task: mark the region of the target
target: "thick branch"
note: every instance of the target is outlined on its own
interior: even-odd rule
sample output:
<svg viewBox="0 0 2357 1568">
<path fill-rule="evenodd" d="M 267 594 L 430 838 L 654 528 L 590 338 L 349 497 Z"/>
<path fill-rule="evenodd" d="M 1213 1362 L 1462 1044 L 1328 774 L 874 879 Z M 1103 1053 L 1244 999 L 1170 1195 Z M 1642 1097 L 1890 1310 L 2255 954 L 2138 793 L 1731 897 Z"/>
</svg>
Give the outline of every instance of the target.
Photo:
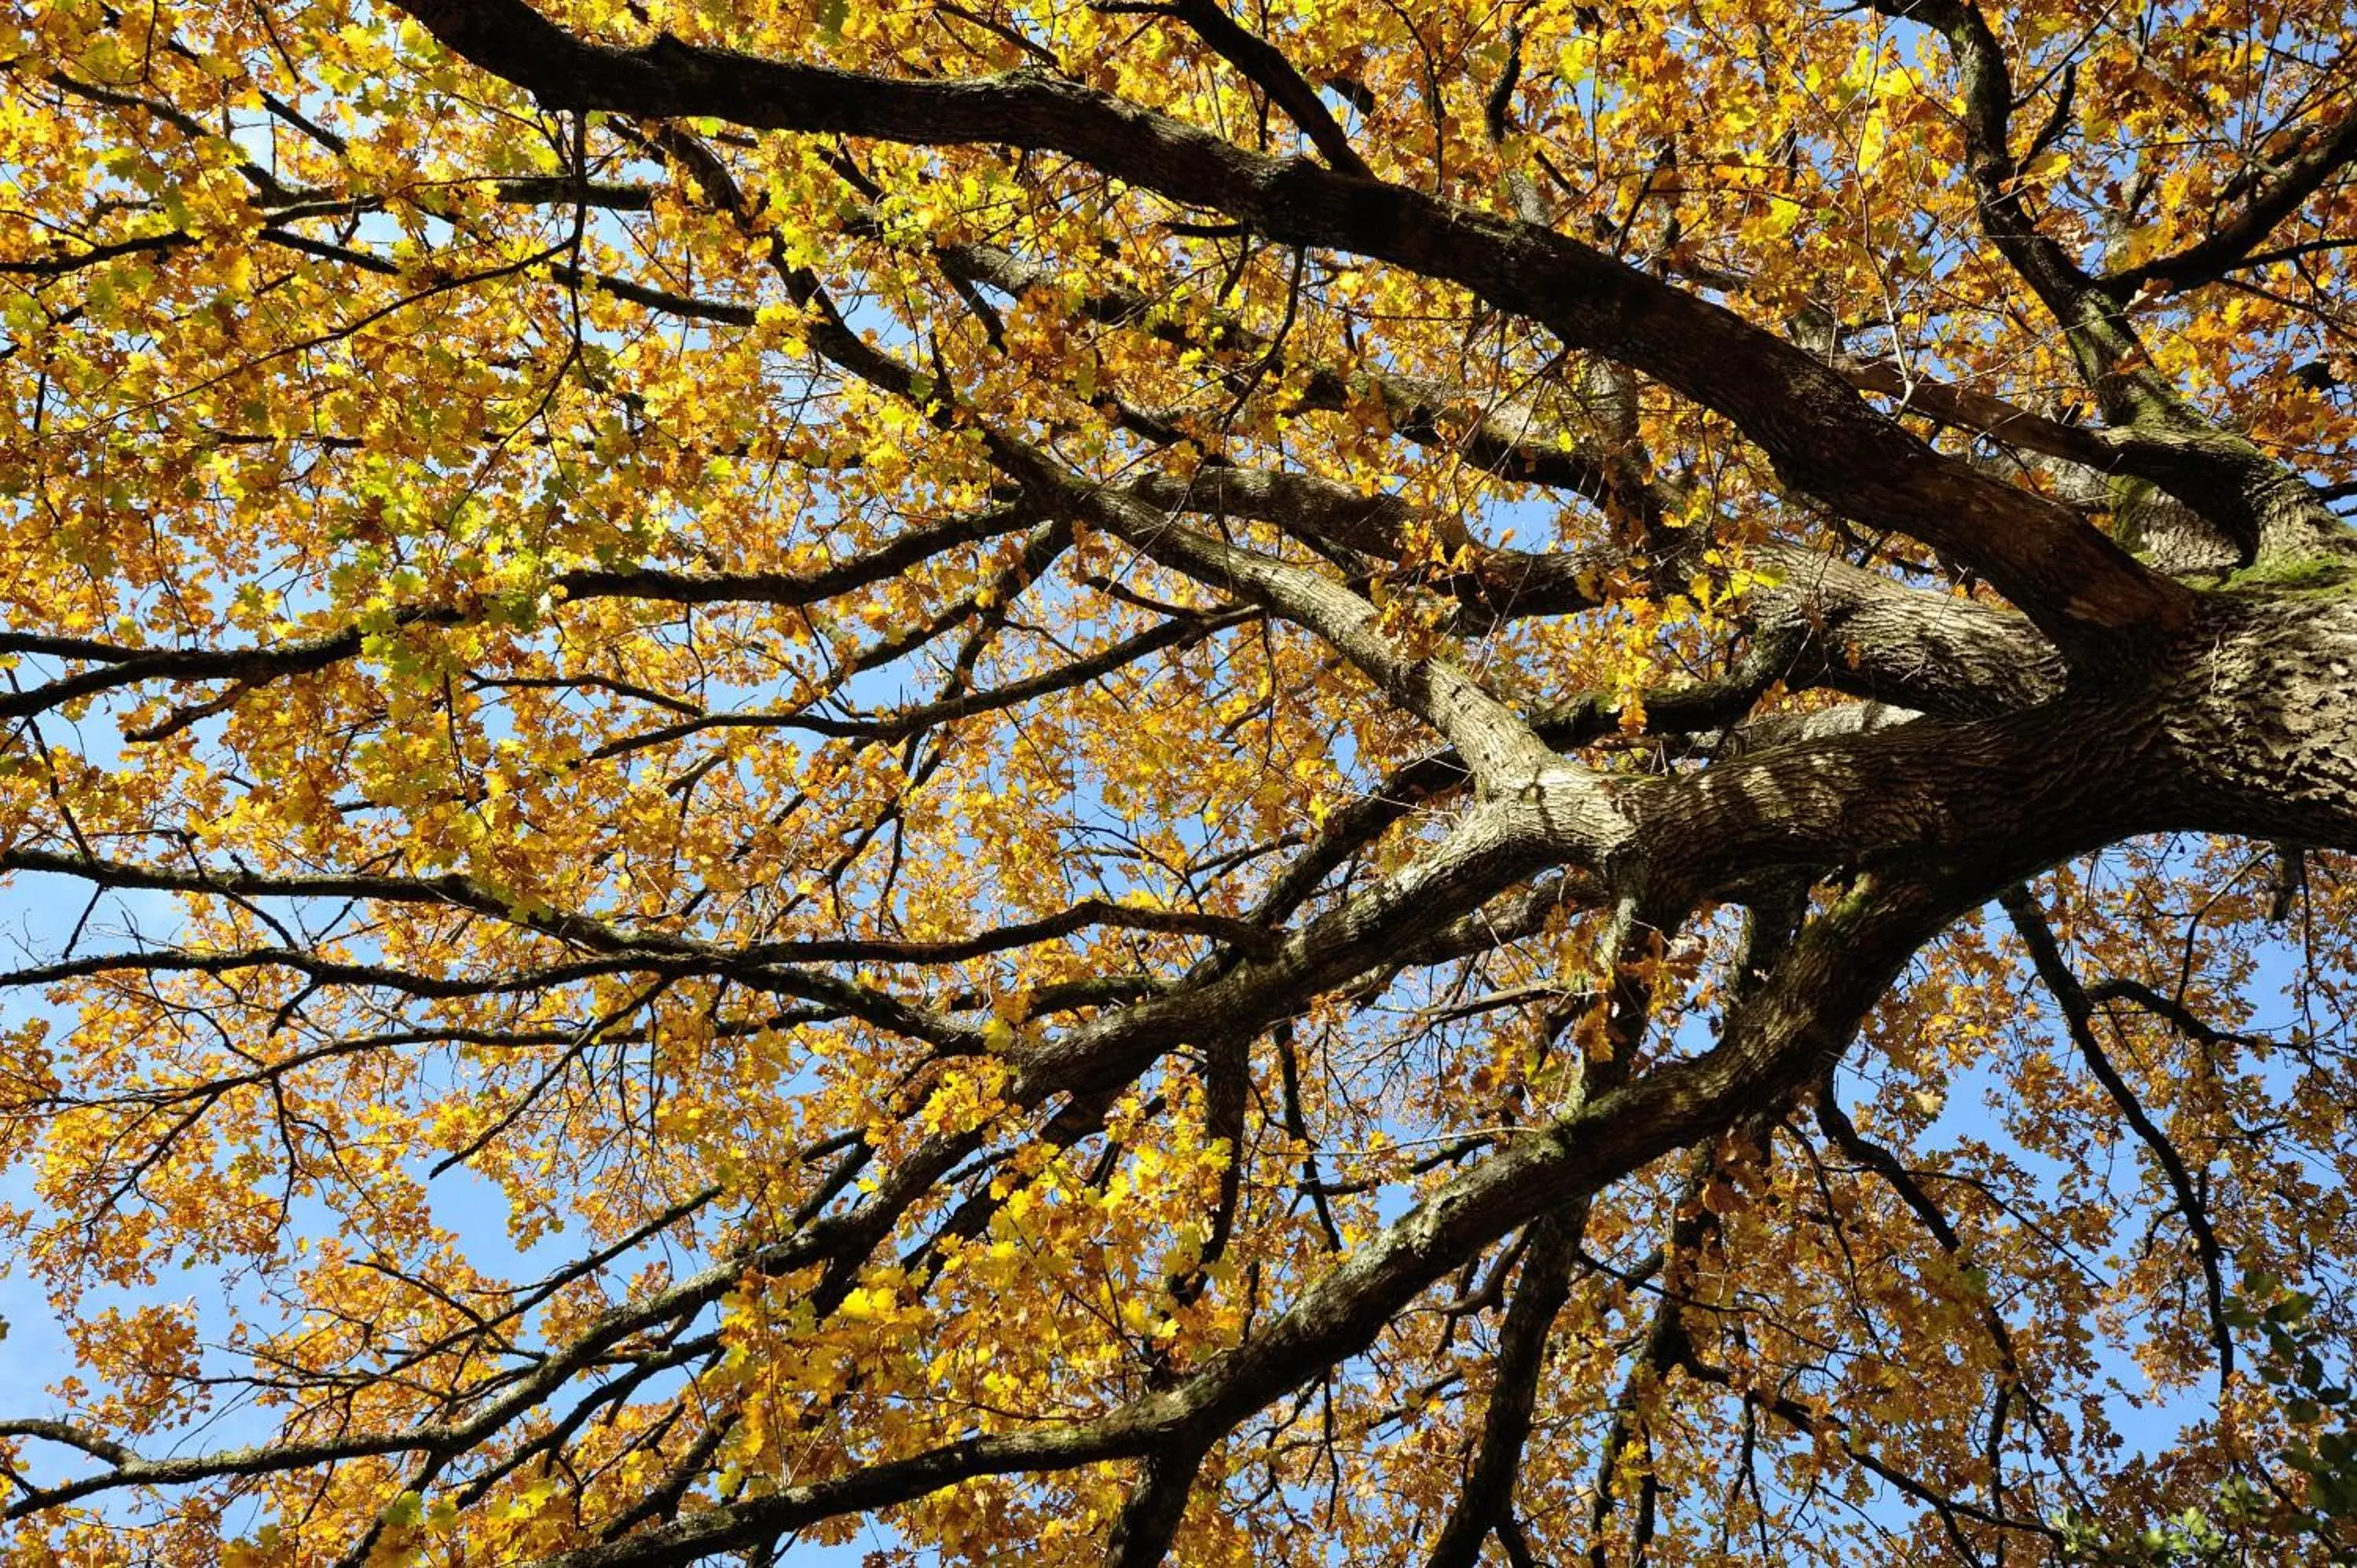
<svg viewBox="0 0 2357 1568">
<path fill-rule="evenodd" d="M 1571 1274 L 1578 1251 L 1583 1215 L 1577 1207 L 1534 1221 L 1517 1284 L 1500 1332 L 1493 1382 L 1473 1461 L 1455 1502 L 1426 1558 L 1426 1568 L 1474 1568 L 1483 1539 L 1508 1518 L 1554 1322 L 1568 1297 Z"/>
<path fill-rule="evenodd" d="M 2126 301 L 2154 285 L 2173 292 L 2200 287 L 2252 261 L 2256 249 L 2331 177 L 2357 160 L 2357 114 L 2343 103 L 2340 121 L 2287 162 L 2234 215 L 2201 240 L 2170 255 L 2157 258 L 2105 276 L 2102 285 L 2114 297 Z"/>
<path fill-rule="evenodd" d="M 1501 307 L 1544 324 L 1568 344 L 1611 356 L 1729 416 L 1770 456 L 1785 480 L 1860 521 L 1905 531 L 1977 566 L 2070 652 L 2093 652 L 2119 634 L 2182 623 L 2190 605 L 2183 589 L 2143 569 L 2067 511 L 1941 456 L 1867 405 L 1836 373 L 1771 334 L 1556 233 L 1397 187 L 1249 153 L 1195 128 L 1083 87 L 1031 73 L 942 81 L 897 81 L 746 56 L 662 38 L 638 49 L 584 43 L 515 0 L 421 0 L 408 9 L 451 49 L 556 107 L 610 110 L 653 116 L 716 115 L 752 127 L 861 135 L 917 144 L 986 143 L 1060 152 L 1183 204 L 1218 209 L 1281 242 L 1350 250 L 1462 284 Z"/>
<path fill-rule="evenodd" d="M 1370 177 L 1372 172 L 1351 146 L 1345 134 L 1308 83 L 1274 45 L 1239 25 L 1216 0 L 1171 0 L 1169 10 L 1197 32 L 1218 53 L 1263 91 L 1300 127 L 1331 167 L 1346 174 Z"/>
</svg>

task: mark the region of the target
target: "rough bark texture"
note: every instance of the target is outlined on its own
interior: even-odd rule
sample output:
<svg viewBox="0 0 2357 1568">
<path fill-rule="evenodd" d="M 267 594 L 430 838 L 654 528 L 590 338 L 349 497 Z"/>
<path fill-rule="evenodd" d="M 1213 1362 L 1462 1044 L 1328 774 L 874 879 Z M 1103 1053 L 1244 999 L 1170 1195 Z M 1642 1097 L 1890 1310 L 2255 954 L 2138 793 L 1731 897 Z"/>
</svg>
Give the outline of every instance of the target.
<svg viewBox="0 0 2357 1568">
<path fill-rule="evenodd" d="M 734 1292 L 809 1268 L 820 1320 L 881 1263 L 929 1281 L 993 1219 L 990 1134 L 906 1126 L 941 1070 L 989 1059 L 1007 1124 L 1059 1152 L 1103 1139 L 1109 1106 L 1159 1066 L 1229 1075 L 1204 1092 L 1233 1156 L 1250 1115 L 1303 1144 L 1295 1060 L 1242 1082 L 1303 1017 L 1378 997 L 1397 974 L 1560 931 L 1574 914 L 1604 934 L 1578 998 L 1550 1003 L 1555 1070 L 1408 1209 L 1348 1244 L 1320 1208 L 1336 1256 L 1218 1353 L 1182 1362 L 1152 1350 L 1124 1401 L 743 1493 L 709 1489 L 718 1442 L 693 1452 L 665 1500 L 543 1561 L 570 1568 L 683 1563 L 986 1477 L 1129 1463 L 1125 1504 L 1098 1531 L 1108 1563 L 1146 1568 L 1168 1553 L 1223 1443 L 1373 1348 L 1448 1279 L 1494 1268 L 1497 1351 L 1457 1498 L 1419 1549 L 1436 1567 L 1528 1552 L 1514 1500 L 1559 1316 L 1594 1262 L 1581 1250 L 1589 1206 L 1621 1185 L 1754 1157 L 1832 1074 L 1905 970 L 1959 919 L 2076 856 L 2146 834 L 2184 832 L 2357 853 L 2357 544 L 2303 477 L 2200 416 L 2150 367 L 2127 302 L 2233 264 L 2352 155 L 2349 116 L 2208 242 L 2126 275 L 2094 276 L 2043 232 L 2023 198 L 2004 50 L 1978 11 L 1943 0 L 1886 8 L 1934 28 L 1954 51 L 1983 233 L 2067 342 L 2105 424 L 2084 427 L 1788 338 L 1601 244 L 1375 177 L 1314 88 L 1265 40 L 1203 0 L 1167 8 L 1297 124 L 1320 158 L 1277 156 L 1040 69 L 963 80 L 874 77 L 661 38 L 625 48 L 577 36 L 519 0 L 412 0 L 403 6 L 478 91 L 513 107 L 617 116 L 720 233 L 761 253 L 830 372 L 934 435 L 967 441 L 990 475 L 990 510 L 928 521 L 859 560 L 758 574 L 571 564 L 554 583 L 573 602 L 818 607 L 965 547 L 1008 545 L 994 584 L 942 621 L 990 630 L 1078 537 L 1109 537 L 1206 596 L 1136 637 L 1012 687 L 973 689 L 971 652 L 935 703 L 888 713 L 752 714 L 794 734 L 890 747 L 914 778 L 933 733 L 1235 629 L 1286 623 L 1435 748 L 1289 838 L 1237 851 L 1280 865 L 1242 913 L 1144 909 L 1102 897 L 964 940 L 848 934 L 726 942 L 674 924 L 547 908 L 469 875 L 254 872 L 226 849 L 141 860 L 75 828 L 0 849 L 0 868 L 199 898 L 363 901 L 423 920 L 464 915 L 564 949 L 548 969 L 455 980 L 408 972 L 398 943 L 364 957 L 270 946 L 57 956 L 13 975 L 20 986 L 109 976 L 294 974 L 303 986 L 411 1000 L 524 991 L 619 973 L 659 987 L 692 978 L 917 1044 L 922 1058 L 828 1154 L 856 1156 L 743 1251 L 590 1318 L 508 1382 L 470 1391 L 419 1427 L 156 1460 L 68 1426 L 0 1430 L 81 1447 L 98 1474 L 19 1492 L 11 1512 L 41 1517 L 91 1496 L 392 1455 L 421 1489 L 582 1380 L 652 1376 L 715 1350 L 697 1326 Z M 1258 359 L 1231 375 L 1241 405 L 1266 375 L 1292 374 L 1296 410 L 1381 407 L 1393 435 L 1593 503 L 1611 526 L 1592 550 L 1519 550 L 1359 483 L 1204 457 L 1193 470 L 1094 475 L 1042 435 L 990 424 L 923 365 L 856 329 L 729 179 L 721 133 L 791 132 L 825 157 L 859 140 L 1053 153 L 1162 199 L 1164 221 L 1445 281 L 1594 367 L 1585 381 L 1459 420 L 1444 386 L 1384 368 L 1287 365 L 1283 335 L 1183 328 L 1116 289 L 1070 302 L 1077 319 Z M 1523 692 L 1495 673 L 1482 636 L 1708 579 L 1696 484 L 1648 470 L 1613 403 L 1638 380 L 1724 420 L 1773 472 L 1781 536 L 1741 542 L 1751 585 L 1717 673 L 1653 691 Z M 0 716 L 27 724 L 160 685 L 231 682 L 131 738 L 158 742 L 358 659 L 387 632 L 361 628 L 253 648 L 152 650 L 42 632 L 4 644 L 74 668 L 0 695 Z M 1590 1502 L 1596 1561 L 1636 1495 L 1612 1484 L 1661 1380 L 1691 1378 L 1826 1447 L 1862 1451 L 1835 1419 L 1717 1369 L 1672 1302 L 1641 1341 Z M 1007 1000 L 896 987 L 888 979 L 1102 929 L 1196 940 L 1190 959 Z M 1653 980 L 1720 908 L 1747 910 L 1750 935 L 1709 1036 L 1647 1040 Z M 1055 272 L 993 245 L 899 239 L 953 286 L 1020 297 Z M 2007 1508 L 1999 1459 L 2019 1393 L 2005 1341 L 1986 1509 L 1935 1496 L 1953 1538 L 2053 1533 Z M 1826 1102 L 1816 1114 L 1850 1165 L 1899 1187 L 1953 1261 L 1969 1250 L 1913 1176 Z M 2050 932 L 2032 950 L 2086 1044 L 2095 1004 Z M 1654 1267 L 1684 1292 L 1713 1230 L 1688 1204 Z M 2132 1117 L 2190 1213 L 2198 1185 L 2141 1111 Z M 470 626 L 479 603 L 404 608 L 394 630 Z M 1166 448 L 1170 428 L 1104 394 L 1106 424 Z M 1919 426 L 1921 419 L 2020 447 L 2007 468 Z M 955 1216 L 919 1238 L 903 1222 L 954 1188 Z M 2221 1243 L 2201 1220 L 2210 1308 L 2221 1316 Z M 1228 1246 L 1239 1177 L 1230 1169 L 1208 1251 Z M 1299 1155 L 1305 1204 L 1329 1196 L 1314 1154 Z M 1168 1294 L 1185 1308 L 1208 1287 L 1182 1268 Z M 685 734 L 713 716 L 655 693 Z"/>
</svg>

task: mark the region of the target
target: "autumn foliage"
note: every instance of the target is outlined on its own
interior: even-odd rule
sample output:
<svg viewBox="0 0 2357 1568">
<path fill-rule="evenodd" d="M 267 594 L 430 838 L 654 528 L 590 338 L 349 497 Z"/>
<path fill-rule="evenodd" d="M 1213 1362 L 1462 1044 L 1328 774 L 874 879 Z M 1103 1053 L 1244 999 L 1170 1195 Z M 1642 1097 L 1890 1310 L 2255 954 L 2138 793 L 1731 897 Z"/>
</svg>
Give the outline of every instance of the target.
<svg viewBox="0 0 2357 1568">
<path fill-rule="evenodd" d="M 2282 0 L 1505 3 L 1446 0 L 436 0 L 17 5 L 0 14 L 0 855 L 17 942 L 0 975 L 0 1227 L 14 1342 L 57 1347 L 0 1408 L 6 1558 L 27 1564 L 770 1564 L 834 1543 L 888 1563 L 1716 1563 L 2327 1561 L 2357 1541 L 2343 1345 L 2357 1327 L 2352 1007 L 2357 971 L 2357 16 Z"/>
</svg>

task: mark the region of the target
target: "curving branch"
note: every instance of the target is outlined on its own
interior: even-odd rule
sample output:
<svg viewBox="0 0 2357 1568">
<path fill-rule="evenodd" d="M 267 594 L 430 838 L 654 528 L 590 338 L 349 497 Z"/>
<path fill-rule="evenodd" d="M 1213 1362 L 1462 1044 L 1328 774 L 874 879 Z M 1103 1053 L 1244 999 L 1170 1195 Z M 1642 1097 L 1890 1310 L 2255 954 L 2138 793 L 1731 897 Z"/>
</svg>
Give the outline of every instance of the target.
<svg viewBox="0 0 2357 1568">
<path fill-rule="evenodd" d="M 2357 542 L 2328 513 L 2308 483 L 2238 434 L 2217 427 L 2191 406 L 2153 363 L 2128 315 L 2128 294 L 2090 274 L 2038 225 L 2029 209 L 2021 163 L 2011 151 L 2012 79 L 2004 48 L 1974 0 L 1875 0 L 1877 12 L 1935 27 L 1947 41 L 1960 71 L 1966 161 L 1983 231 L 2061 328 L 2084 381 L 2110 421 L 2126 435 L 2108 468 L 2136 475 L 2168 489 L 2233 541 L 2244 564 L 2261 557 L 2357 553 Z M 2265 232 L 2244 239 L 2245 220 L 2269 228 L 2312 190 L 2287 181 L 2219 233 L 2226 252 L 2256 243 Z M 2332 166 L 2345 161 L 2357 139 L 2345 121 L 2330 142 L 2340 148 Z M 2312 171 L 2319 183 L 2329 168 Z"/>
<path fill-rule="evenodd" d="M 654 559 L 570 553 L 603 521 L 567 496 L 545 577 L 250 646 L 170 573 L 124 571 L 114 588 L 145 596 L 39 620 L 38 581 L 0 654 L 33 660 L 8 763 L 0 873 L 169 895 L 200 914 L 188 934 L 0 973 L 0 989 L 63 984 L 86 1016 L 61 1046 L 12 1033 L 6 1111 L 81 1143 L 67 1224 L 140 1223 L 185 1197 L 181 1172 L 267 1166 L 252 1201 L 282 1238 L 308 1197 L 372 1201 L 371 1177 L 335 1133 L 376 1080 L 421 1101 L 385 1187 L 414 1202 L 410 1166 L 597 1183 L 599 1229 L 572 1262 L 512 1288 L 428 1251 L 425 1226 L 339 1262 L 347 1277 L 274 1257 L 264 1277 L 324 1300 L 219 1386 L 284 1402 L 284 1439 L 153 1457 L 84 1423 L 17 1423 L 0 1440 L 62 1444 L 97 1472 L 45 1486 L 12 1476 L 13 1516 L 67 1530 L 137 1491 L 212 1516 L 251 1499 L 351 1483 L 337 1540 L 305 1542 L 358 1568 L 403 1529 L 374 1488 L 499 1502 L 536 1477 L 569 1487 L 571 1565 L 771 1560 L 796 1530 L 992 1477 L 1119 1466 L 1111 1560 L 1158 1563 L 1240 1455 L 1277 1496 L 1462 1383 L 1460 1490 L 1426 1546 L 1433 1563 L 1522 1564 L 1553 1519 L 1516 1508 L 1552 1348 L 1580 1269 L 1656 1290 L 1609 1422 L 1587 1513 L 1597 1550 L 1664 1526 L 1654 1483 L 1615 1496 L 1677 1428 L 1649 1402 L 1683 1376 L 1686 1417 L 1744 1434 L 1758 1417 L 1814 1438 L 1935 1514 L 1958 1555 L 2055 1541 L 2007 1476 L 2010 1420 L 2064 1463 L 2005 1319 L 1985 1295 L 1953 1332 L 1996 1345 L 1947 1390 L 1967 1430 L 1986 1417 L 1986 1492 L 1715 1361 L 1701 1206 L 1670 1190 L 1770 1133 L 1813 1090 L 1823 1137 L 1856 1171 L 1816 1167 L 1845 1248 L 1840 1178 L 1892 1190 L 1946 1261 L 1963 1264 L 1938 1186 L 1851 1124 L 1829 1087 L 1841 1058 L 1927 942 L 2001 893 L 2098 1076 L 2185 1211 L 2217 1326 L 2225 1255 L 2189 1170 L 2095 1044 L 2093 1012 L 2134 1004 L 2211 1043 L 2190 1012 L 2126 981 L 2082 985 L 2018 883 L 2072 855 L 2150 831 L 2357 846 L 2357 716 L 2345 700 L 2357 627 L 2344 581 L 2180 578 L 2115 549 L 2091 522 L 2116 475 L 2201 508 L 2202 527 L 2253 561 L 2299 540 L 2315 507 L 2277 467 L 2192 419 L 2138 364 L 2127 303 L 2038 231 L 2011 145 L 2018 108 L 1996 32 L 1962 0 L 1896 5 L 1948 35 L 1985 228 L 2077 341 L 2110 427 L 2076 427 L 1980 392 L 1826 357 L 1679 287 L 1744 282 L 1664 251 L 1641 267 L 1554 231 L 1528 181 L 1492 188 L 1517 218 L 1386 181 L 1355 151 L 1307 75 L 1213 0 L 1108 0 L 1193 28 L 1323 162 L 1148 111 L 1055 71 L 1043 44 L 960 6 L 932 21 L 982 28 L 1037 62 L 1005 76 L 899 79 L 759 58 L 668 38 L 609 47 L 516 0 L 416 0 L 433 77 L 539 128 L 555 176 L 459 176 L 448 199 L 317 191 L 276 164 L 229 165 L 267 117 L 299 170 L 350 166 L 368 151 L 283 100 L 202 114 L 142 96 L 145 80 L 80 93 L 83 117 L 210 159 L 259 215 L 232 237 L 172 232 L 145 260 L 101 258 L 118 209 L 62 223 L 20 276 L 153 268 L 169 293 L 236 248 L 269 257 L 275 299 L 334 292 L 335 330 L 272 349 L 199 391 L 328 342 L 360 357 L 418 300 L 467 289 L 453 316 L 525 300 L 514 354 L 491 349 L 487 409 L 421 461 L 491 505 L 624 439 L 608 499 L 641 474 L 726 499 Z M 787 1301 L 797 1338 L 832 1355 L 887 1292 L 923 1311 L 986 1312 L 1027 1212 L 1181 1235 L 1049 1308 L 1091 1314 L 1093 1362 L 1035 1399 L 910 1397 L 893 1358 L 832 1362 L 831 1384 L 741 1377 L 723 1358 L 750 1352 L 745 1316 Z M 1229 258 L 1207 298 L 1089 281 L 962 228 L 912 238 L 857 141 L 1012 149 L 1002 239 L 1029 230 L 1063 182 L 1107 191 L 1091 270 L 1126 279 Z M 891 468 L 749 432 L 879 409 L 909 454 L 907 494 L 955 496 L 819 564 L 731 572 L 770 482 L 807 487 L 812 527 Z M 1527 325 L 1562 351 L 1489 404 L 1403 367 L 1450 362 L 1447 339 L 1303 280 L 1334 252 L 1473 295 L 1461 364 L 1494 325 L 1510 365 L 1530 358 Z M 1234 415 L 1218 433 L 1161 392 L 991 410 L 1037 370 L 1019 333 L 1130 335 L 1145 380 L 1173 375 Z M 1585 498 L 1564 551 L 1511 550 L 1381 474 L 1406 442 L 1483 508 L 1525 482 Z M 600 333 L 776 375 L 808 408 L 692 409 L 675 420 Z M 415 459 L 369 424 L 218 437 L 338 503 L 364 464 Z M 530 779 L 463 875 L 402 873 L 404 834 L 479 804 L 465 792 L 482 747 Z M 146 779 L 119 788 L 38 727 L 153 703 Z M 34 371 L 38 477 L 98 478 L 118 410 L 87 392 L 63 436 Z M 1415 1149 L 1394 1146 L 1386 1109 L 1437 1083 L 1418 1054 L 1518 1046 L 1578 1071 L 1476 1058 Z M 150 417 L 161 474 L 235 403 L 167 384 Z M 1481 1371 L 1414 1369 L 1426 1315 L 1498 1328 Z M 350 797 L 354 748 L 430 740 L 414 793 Z M 684 1074 L 742 1058 L 754 1072 L 710 1095 L 726 1126 L 668 1142 Z M 1590 1215 L 1655 1213 L 1661 1250 L 1632 1269 L 1584 1250 Z M 1144 725 L 1059 735 L 1059 721 L 1142 699 L 1197 703 L 1157 750 Z M 1480 125 L 1510 163 L 1524 61 L 1514 23 Z M 372 213 L 457 226 L 420 269 L 361 235 Z M 2013 481 L 1911 434 L 1925 420 L 2016 446 Z M 856 199 L 812 223 L 774 156 Z M 284 763 L 254 735 L 273 722 L 301 761 L 304 809 L 276 811 Z M 788 1433 L 809 1450 L 745 1487 L 740 1453 Z M 1302 789 L 1306 751 L 1365 791 L 1340 804 Z M 404 662 L 380 680 L 381 639 L 444 660 L 439 693 Z M 1665 153 L 1636 203 L 1665 200 L 1696 158 Z M 1346 1390 L 1395 1379 L 1400 1402 L 1354 1411 Z M 436 263 L 480 248 L 500 270 L 458 275 Z M 2060 142 L 2071 76 L 2032 155 Z"/>
<path fill-rule="evenodd" d="M 2094 657 L 2123 635 L 2182 626 L 2190 606 L 2181 588 L 2139 566 L 2067 511 L 1943 456 L 1870 408 L 1835 372 L 1777 337 L 1566 237 L 1401 188 L 1247 152 L 1195 128 L 1079 85 L 1031 73 L 949 81 L 899 81 L 733 53 L 664 38 L 633 49 L 584 42 L 516 0 L 459 5 L 422 1 L 406 9 L 454 52 L 556 107 L 665 117 L 714 115 L 748 127 L 867 136 L 914 144 L 987 143 L 1062 153 L 1181 204 L 1215 209 L 1279 242 L 1348 250 L 1464 285 L 1495 306 L 1544 325 L 1568 345 L 1611 357 L 1726 414 L 1768 454 L 1786 481 L 1858 521 L 1907 532 L 1974 564 L 2073 657 Z"/>
<path fill-rule="evenodd" d="M 2157 257 L 2104 276 L 2102 285 L 2114 298 L 2126 302 L 2149 291 L 2184 292 L 2214 283 L 2236 269 L 2283 258 L 2282 254 L 2260 255 L 2260 249 L 2284 222 L 2357 160 L 2357 117 L 2344 111 L 2338 122 L 2307 139 L 2306 147 L 2281 164 L 2233 214 L 2200 240 L 2169 255 Z"/>
<path fill-rule="evenodd" d="M 2028 950 L 2038 974 L 2062 1010 L 2067 1028 L 2092 1071 L 2160 1168 L 2190 1234 L 2202 1273 L 2222 1391 L 2232 1379 L 2234 1355 L 2232 1329 L 2226 1316 L 2224 1274 L 2226 1257 L 2195 1180 L 2176 1145 L 2150 1117 L 2101 1046 L 2093 1026 L 2094 1003 L 2069 966 L 2042 912 L 2026 886 L 2017 885 L 1998 897 Z"/>
</svg>

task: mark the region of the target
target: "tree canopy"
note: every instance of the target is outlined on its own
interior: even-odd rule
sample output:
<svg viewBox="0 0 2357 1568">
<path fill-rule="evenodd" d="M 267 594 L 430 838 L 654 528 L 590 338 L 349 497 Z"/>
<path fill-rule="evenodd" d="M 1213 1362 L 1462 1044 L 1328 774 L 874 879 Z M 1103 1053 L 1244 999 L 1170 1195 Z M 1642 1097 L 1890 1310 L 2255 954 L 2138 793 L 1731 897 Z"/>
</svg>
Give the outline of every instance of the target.
<svg viewBox="0 0 2357 1568">
<path fill-rule="evenodd" d="M 2357 987 L 2357 29 L 2347 8 L 2282 0 L 1480 3 L 1448 0 L 56 1 L 0 16 L 0 859 L 22 934 L 0 980 L 0 1245 L 64 1336 L 47 1402 L 0 1412 L 9 1560 L 74 1564 L 766 1564 L 832 1542 L 893 1563 L 1624 1564 L 2314 1558 L 2352 1548 L 2352 1406 L 2331 1349 L 2357 1331 L 2351 1004 Z"/>
</svg>

